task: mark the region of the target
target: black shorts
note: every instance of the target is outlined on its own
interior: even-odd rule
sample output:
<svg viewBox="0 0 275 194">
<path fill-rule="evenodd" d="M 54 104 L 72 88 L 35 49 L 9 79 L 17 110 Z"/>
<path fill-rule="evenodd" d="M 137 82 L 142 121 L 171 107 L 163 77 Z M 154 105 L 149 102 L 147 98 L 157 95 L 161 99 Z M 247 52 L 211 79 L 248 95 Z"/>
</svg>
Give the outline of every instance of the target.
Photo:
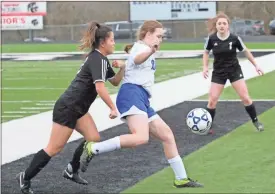
<svg viewBox="0 0 275 194">
<path fill-rule="evenodd" d="M 244 78 L 244 76 L 241 68 L 237 68 L 235 71 L 231 72 L 225 72 L 227 71 L 221 72 L 217 72 L 214 70 L 212 74 L 212 77 L 211 82 L 219 84 L 225 85 L 227 80 L 229 79 L 230 83 L 232 83 L 239 80 Z"/>
<path fill-rule="evenodd" d="M 78 119 L 85 115 L 86 114 L 81 114 L 68 108 L 62 101 L 58 100 L 57 101 L 55 104 L 53 111 L 53 122 L 60 124 L 60 125 L 68 127 L 72 129 L 75 129 L 76 125 Z"/>
</svg>

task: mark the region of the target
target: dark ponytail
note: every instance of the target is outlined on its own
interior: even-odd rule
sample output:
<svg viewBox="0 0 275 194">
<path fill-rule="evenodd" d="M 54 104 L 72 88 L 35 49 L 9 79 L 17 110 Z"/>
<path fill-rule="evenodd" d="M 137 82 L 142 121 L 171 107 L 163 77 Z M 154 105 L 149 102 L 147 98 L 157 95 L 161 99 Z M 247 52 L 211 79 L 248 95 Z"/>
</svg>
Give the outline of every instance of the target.
<svg viewBox="0 0 275 194">
<path fill-rule="evenodd" d="M 87 30 L 85 31 L 83 36 L 81 40 L 82 43 L 81 44 L 79 47 L 80 50 L 91 49 L 92 49 L 93 44 L 95 40 L 96 30 L 101 26 L 96 22 L 91 22 L 89 25 Z"/>
<path fill-rule="evenodd" d="M 109 32 L 110 32 L 113 30 L 107 26 L 101 25 L 99 23 L 95 22 L 91 22 L 89 25 L 87 30 L 85 31 L 83 36 L 81 40 L 81 44 L 79 47 L 80 50 L 84 50 L 89 49 L 93 50 L 99 47 L 100 43 L 101 40 L 105 40 L 108 36 L 109 38 Z"/>
</svg>

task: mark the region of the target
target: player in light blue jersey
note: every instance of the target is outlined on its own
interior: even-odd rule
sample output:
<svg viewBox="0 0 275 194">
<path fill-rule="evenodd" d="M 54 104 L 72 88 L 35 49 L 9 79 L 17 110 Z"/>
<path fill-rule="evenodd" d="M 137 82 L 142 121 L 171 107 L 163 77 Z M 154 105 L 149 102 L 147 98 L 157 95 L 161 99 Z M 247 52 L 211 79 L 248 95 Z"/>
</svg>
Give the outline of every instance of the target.
<svg viewBox="0 0 275 194">
<path fill-rule="evenodd" d="M 163 144 L 165 155 L 175 174 L 174 186 L 179 188 L 182 187 L 201 187 L 203 185 L 189 178 L 188 177 L 183 162 L 179 154 L 173 133 L 169 126 L 161 119 L 150 105 L 149 99 L 152 97 L 152 87 L 154 83 L 154 75 L 156 68 L 156 62 L 154 54 L 159 48 L 162 41 L 163 33 L 163 25 L 157 21 L 145 21 L 138 34 L 138 41 L 131 46 L 127 46 L 125 51 L 129 53 L 128 59 L 126 62 L 125 72 L 122 85 L 118 93 L 116 103 L 122 120 L 126 121 L 131 132 L 131 134 L 126 134 L 118 136 L 108 140 L 96 143 L 94 142 L 86 142 L 81 156 L 80 165 L 83 172 L 87 171 L 88 164 L 93 156 L 123 148 L 131 148 L 148 143 L 150 134 L 160 140 Z M 120 67 L 125 64 L 121 63 L 115 63 L 115 67 Z"/>
</svg>

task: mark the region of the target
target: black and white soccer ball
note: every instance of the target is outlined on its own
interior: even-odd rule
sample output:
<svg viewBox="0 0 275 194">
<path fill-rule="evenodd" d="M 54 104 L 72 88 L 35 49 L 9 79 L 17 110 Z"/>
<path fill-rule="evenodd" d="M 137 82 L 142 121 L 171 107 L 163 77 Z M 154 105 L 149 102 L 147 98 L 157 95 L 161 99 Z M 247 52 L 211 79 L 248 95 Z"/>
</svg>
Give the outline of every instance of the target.
<svg viewBox="0 0 275 194">
<path fill-rule="evenodd" d="M 206 110 L 202 108 L 196 108 L 192 110 L 187 114 L 186 121 L 188 128 L 194 133 L 200 135 L 206 135 L 208 134 L 212 124 L 212 118 L 209 112 Z"/>
</svg>

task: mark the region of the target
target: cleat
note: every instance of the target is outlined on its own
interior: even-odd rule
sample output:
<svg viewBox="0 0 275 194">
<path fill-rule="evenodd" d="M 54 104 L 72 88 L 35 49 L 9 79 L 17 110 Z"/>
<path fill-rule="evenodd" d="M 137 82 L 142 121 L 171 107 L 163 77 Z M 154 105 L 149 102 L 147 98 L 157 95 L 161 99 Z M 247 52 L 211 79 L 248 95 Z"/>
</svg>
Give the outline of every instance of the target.
<svg viewBox="0 0 275 194">
<path fill-rule="evenodd" d="M 212 123 L 210 130 L 209 130 L 207 135 L 214 135 L 215 134 L 215 130 L 214 132 L 213 128 L 217 128 L 216 124 L 214 123 Z"/>
<path fill-rule="evenodd" d="M 213 135 L 215 133 L 213 129 L 210 129 L 208 133 L 208 135 Z"/>
<path fill-rule="evenodd" d="M 202 187 L 204 186 L 200 183 L 189 178 L 185 178 L 187 179 L 175 180 L 174 183 L 174 187 L 179 188 L 188 188 L 186 187 L 193 188 Z"/>
<path fill-rule="evenodd" d="M 264 125 L 261 123 L 257 121 L 255 122 L 253 122 L 253 124 L 256 128 L 257 130 L 261 132 L 262 131 L 264 131 Z"/>
<path fill-rule="evenodd" d="M 68 164 L 68 166 L 63 172 L 63 177 L 74 182 L 79 184 L 86 185 L 88 184 L 88 181 L 87 181 L 81 177 L 80 176 L 78 172 L 73 172 L 73 170 L 71 164 Z"/>
<path fill-rule="evenodd" d="M 24 178 L 25 172 L 20 172 L 20 173 L 16 175 L 16 178 L 19 184 L 21 192 L 24 194 L 34 194 L 33 190 L 31 188 L 31 181 L 29 180 L 24 180 Z"/>
<path fill-rule="evenodd" d="M 93 143 L 94 142 L 85 142 L 84 147 L 84 149 L 80 158 L 80 168 L 82 172 L 86 172 L 87 169 L 90 161 L 91 161 L 95 154 L 92 152 L 91 147 Z"/>
</svg>

